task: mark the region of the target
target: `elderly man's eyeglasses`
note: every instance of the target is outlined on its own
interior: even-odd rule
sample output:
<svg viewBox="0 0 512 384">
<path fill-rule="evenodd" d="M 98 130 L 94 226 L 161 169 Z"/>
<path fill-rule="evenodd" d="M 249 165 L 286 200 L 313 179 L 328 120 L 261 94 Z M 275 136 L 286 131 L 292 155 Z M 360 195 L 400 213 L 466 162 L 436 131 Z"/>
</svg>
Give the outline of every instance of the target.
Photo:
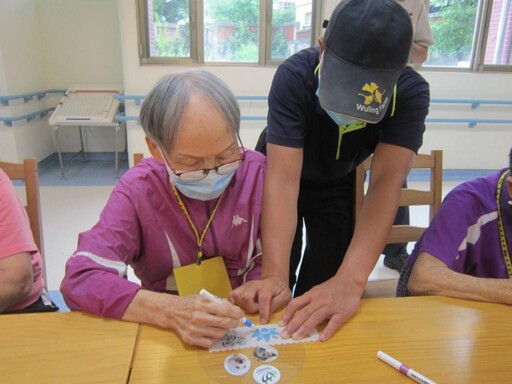
<svg viewBox="0 0 512 384">
<path fill-rule="evenodd" d="M 165 159 L 168 164 L 169 168 L 181 181 L 188 183 L 197 182 L 203 180 L 212 171 L 216 172 L 219 175 L 226 175 L 236 171 L 245 159 L 246 157 L 245 150 L 242 146 L 242 153 L 240 158 L 236 160 L 226 163 L 220 165 L 216 167 L 209 169 L 204 169 L 189 171 L 179 171 L 172 168 L 169 164 L 166 157 L 164 156 Z"/>
</svg>

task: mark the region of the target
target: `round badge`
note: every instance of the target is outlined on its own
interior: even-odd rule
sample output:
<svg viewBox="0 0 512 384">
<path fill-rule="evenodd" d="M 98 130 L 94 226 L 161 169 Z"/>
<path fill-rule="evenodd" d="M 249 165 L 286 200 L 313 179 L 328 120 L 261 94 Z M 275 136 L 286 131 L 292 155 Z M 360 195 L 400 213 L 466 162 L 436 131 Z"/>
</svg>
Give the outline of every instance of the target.
<svg viewBox="0 0 512 384">
<path fill-rule="evenodd" d="M 227 356 L 224 362 L 224 366 L 227 372 L 232 375 L 237 376 L 241 376 L 245 374 L 249 371 L 251 364 L 250 360 L 246 355 L 242 354 L 234 354 Z"/>
<path fill-rule="evenodd" d="M 260 384 L 271 384 L 279 382 L 280 378 L 281 378 L 280 371 L 276 368 L 272 366 L 268 365 L 263 365 L 256 368 L 253 373 L 253 377 L 256 382 Z"/>
<path fill-rule="evenodd" d="M 278 354 L 277 350 L 271 346 L 257 346 L 254 350 L 253 352 L 253 356 L 259 361 L 264 362 L 271 362 L 277 359 L 279 355 Z"/>
</svg>

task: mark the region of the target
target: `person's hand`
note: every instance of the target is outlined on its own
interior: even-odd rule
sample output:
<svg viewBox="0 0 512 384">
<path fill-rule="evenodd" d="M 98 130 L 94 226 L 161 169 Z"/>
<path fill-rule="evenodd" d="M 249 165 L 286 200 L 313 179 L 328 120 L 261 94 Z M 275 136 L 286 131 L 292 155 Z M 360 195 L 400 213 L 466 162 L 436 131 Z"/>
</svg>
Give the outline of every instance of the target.
<svg viewBox="0 0 512 384">
<path fill-rule="evenodd" d="M 281 333 L 283 338 L 292 337 L 296 339 L 300 339 L 307 336 L 316 326 L 329 318 L 328 324 L 320 335 L 321 342 L 327 340 L 331 337 L 341 324 L 345 322 L 356 313 L 359 307 L 361 298 L 361 287 L 351 280 L 334 277 L 327 281 L 314 287 L 309 291 L 302 295 L 292 300 L 281 317 L 280 324 L 285 326 Z"/>
<path fill-rule="evenodd" d="M 254 280 L 246 283 L 232 291 L 229 296 L 229 300 L 244 309 L 250 313 L 255 313 L 259 311 L 261 325 L 267 323 L 271 313 L 285 305 L 291 300 L 291 292 L 288 286 L 288 282 L 283 280 L 276 276 L 270 276 L 260 280 Z"/>
<path fill-rule="evenodd" d="M 243 311 L 238 307 L 225 300 L 220 303 L 211 301 L 210 299 L 197 295 L 193 295 L 178 298 L 173 308 L 169 308 L 169 315 L 171 323 L 171 327 L 176 330 L 185 343 L 201 347 L 208 348 L 225 335 L 228 329 L 238 327 L 241 319 L 244 315 Z"/>
</svg>

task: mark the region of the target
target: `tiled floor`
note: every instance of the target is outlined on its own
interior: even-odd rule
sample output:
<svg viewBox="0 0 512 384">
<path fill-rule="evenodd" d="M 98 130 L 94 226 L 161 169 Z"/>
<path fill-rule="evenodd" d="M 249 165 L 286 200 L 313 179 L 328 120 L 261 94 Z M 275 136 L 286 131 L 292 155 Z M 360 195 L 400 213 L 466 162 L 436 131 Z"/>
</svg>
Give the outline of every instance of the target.
<svg viewBox="0 0 512 384">
<path fill-rule="evenodd" d="M 63 161 L 64 179 L 62 176 L 61 170 L 57 154 L 55 153 L 39 163 L 40 186 L 59 186 L 63 187 L 72 186 L 113 186 L 121 175 L 128 169 L 128 162 L 124 153 L 118 156 L 118 168 L 116 173 L 114 153 L 85 153 L 85 160 L 82 160 L 82 155 L 66 153 L 62 153 Z"/>
<path fill-rule="evenodd" d="M 57 291 L 64 274 L 65 262 L 75 250 L 79 233 L 92 227 L 96 222 L 117 180 L 114 168 L 114 162 L 113 157 L 109 159 L 91 157 L 92 160 L 84 162 L 78 157 L 65 165 L 66 179 L 61 179 L 59 166 L 56 158 L 47 160 L 40 165 L 40 188 L 48 286 L 50 291 Z M 396 279 L 399 273 L 382 265 L 382 256 L 370 277 L 370 280 Z M 411 223 L 422 224 L 428 223 L 428 213 L 427 208 L 419 207 L 411 210 Z M 445 181 L 443 185 L 443 194 L 445 194 L 464 179 L 478 176 L 473 172 L 454 181 Z M 409 178 L 409 186 L 420 187 L 425 184 L 420 174 Z M 126 161 L 120 165 L 119 177 L 127 168 Z M 444 179 L 457 179 L 448 175 Z M 131 273 L 128 278 L 137 280 Z M 408 246 L 412 250 L 412 243 Z"/>
</svg>

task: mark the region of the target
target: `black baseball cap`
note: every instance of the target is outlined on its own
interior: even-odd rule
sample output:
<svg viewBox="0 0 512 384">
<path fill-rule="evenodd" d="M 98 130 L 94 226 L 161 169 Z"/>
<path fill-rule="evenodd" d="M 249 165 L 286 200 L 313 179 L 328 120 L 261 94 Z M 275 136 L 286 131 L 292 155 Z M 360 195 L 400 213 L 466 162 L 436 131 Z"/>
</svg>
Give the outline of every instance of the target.
<svg viewBox="0 0 512 384">
<path fill-rule="evenodd" d="M 383 118 L 392 98 L 394 87 L 401 72 L 408 60 L 412 41 L 413 30 L 410 16 L 401 5 L 393 0 L 342 0 L 333 11 L 324 34 L 325 45 L 320 72 L 320 104 L 324 109 L 371 123 L 377 123 Z"/>
</svg>

